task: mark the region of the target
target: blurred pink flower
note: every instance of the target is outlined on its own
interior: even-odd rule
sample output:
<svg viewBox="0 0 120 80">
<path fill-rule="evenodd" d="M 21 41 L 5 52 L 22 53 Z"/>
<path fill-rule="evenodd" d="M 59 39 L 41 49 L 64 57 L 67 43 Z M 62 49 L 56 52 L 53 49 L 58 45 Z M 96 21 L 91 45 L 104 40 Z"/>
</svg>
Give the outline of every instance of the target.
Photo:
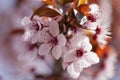
<svg viewBox="0 0 120 80">
<path fill-rule="evenodd" d="M 30 20 L 30 17 L 24 17 L 21 23 L 22 23 L 23 27 L 25 28 L 25 32 L 23 36 L 24 41 L 28 41 L 32 40 L 32 43 L 35 43 L 34 38 L 34 37 L 37 38 L 40 30 L 41 30 L 41 27 L 40 18 L 37 17 L 39 16 L 34 16 L 33 19 L 33 21 Z"/>
<path fill-rule="evenodd" d="M 93 39 L 97 41 L 101 48 L 103 48 L 107 43 L 107 39 L 112 37 L 108 36 L 111 35 L 111 32 L 109 32 L 110 30 L 110 26 L 99 25 L 99 27 L 98 25 L 93 36 Z"/>
<path fill-rule="evenodd" d="M 34 16 L 32 21 L 31 22 L 30 18 L 25 17 L 22 22 L 23 26 L 25 26 L 26 31 L 24 35 L 24 37 L 23 35 L 25 41 L 31 41 L 32 44 L 36 43 L 40 45 L 39 48 L 38 52 L 40 55 L 44 55 L 50 52 L 52 52 L 52 54 L 55 59 L 59 59 L 61 57 L 62 53 L 62 46 L 65 46 L 66 42 L 66 39 L 64 35 L 62 34 L 58 34 L 60 33 L 59 29 L 59 25 L 58 23 L 61 19 L 61 17 L 59 16 L 54 17 L 53 19 L 48 17 L 42 17 Z"/>
</svg>

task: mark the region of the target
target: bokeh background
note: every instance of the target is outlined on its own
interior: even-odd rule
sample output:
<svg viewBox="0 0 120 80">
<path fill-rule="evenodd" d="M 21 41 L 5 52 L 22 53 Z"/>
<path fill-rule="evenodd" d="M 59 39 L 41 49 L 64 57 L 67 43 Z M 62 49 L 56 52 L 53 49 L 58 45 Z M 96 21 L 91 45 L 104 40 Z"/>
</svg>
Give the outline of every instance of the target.
<svg viewBox="0 0 120 80">
<path fill-rule="evenodd" d="M 38 8 L 41 5 L 40 0 L 0 0 L 0 80 L 31 80 L 33 79 L 29 76 L 24 74 L 28 72 L 26 69 L 29 70 L 33 71 L 33 69 L 32 67 L 24 66 L 24 68 L 23 69 L 23 65 L 27 63 L 28 60 L 29 62 L 29 58 L 25 58 L 27 60 L 18 61 L 17 57 L 18 55 L 22 56 L 23 59 L 24 57 L 25 56 L 19 55 L 21 54 L 16 52 L 21 52 L 21 46 L 23 46 L 22 42 L 18 41 L 20 40 L 22 36 L 21 35 L 23 31 L 21 25 L 21 19 L 25 16 L 31 16 L 34 10 Z M 111 20 L 112 18 L 112 25 L 111 23 L 112 30 L 111 28 L 112 34 L 112 38 L 110 42 L 109 43 L 115 50 L 117 53 L 117 58 L 116 56 L 117 62 L 115 65 L 115 76 L 111 79 L 114 80 L 120 80 L 120 0 L 106 0 L 108 1 L 112 11 Z M 44 74 L 47 75 L 51 73 L 51 69 L 45 66 L 47 65 L 47 64 L 43 62 L 40 63 L 43 63 L 38 65 L 40 68 L 41 64 L 44 68 L 43 70 L 47 71 L 45 72 L 43 71 Z M 90 0 L 91 3 L 95 2 L 95 3 L 99 4 L 100 1 L 103 1 L 103 4 L 105 0 Z M 18 76 L 17 74 L 24 71 L 25 69 L 25 72 L 22 74 Z M 28 78 L 23 79 L 23 74 L 26 78 L 28 76 Z M 50 64 L 54 64 L 52 62 L 52 59 L 49 60 L 51 60 Z M 40 61 L 36 60 L 36 63 Z M 33 66 L 37 64 L 31 64 Z M 53 66 L 51 65 L 50 65 L 51 67 Z M 40 70 L 41 72 L 42 70 L 42 69 Z M 33 74 L 28 74 L 31 75 Z M 29 55 L 28 57 L 30 57 Z M 37 70 L 39 71 L 39 69 Z"/>
</svg>

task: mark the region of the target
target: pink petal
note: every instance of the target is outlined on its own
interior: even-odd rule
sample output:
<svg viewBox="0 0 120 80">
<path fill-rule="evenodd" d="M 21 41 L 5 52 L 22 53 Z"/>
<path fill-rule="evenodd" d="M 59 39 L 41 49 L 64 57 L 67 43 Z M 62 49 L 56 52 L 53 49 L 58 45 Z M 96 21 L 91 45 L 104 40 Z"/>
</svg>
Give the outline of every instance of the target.
<svg viewBox="0 0 120 80">
<path fill-rule="evenodd" d="M 75 51 L 73 50 L 71 50 L 66 54 L 65 55 L 63 58 L 63 61 L 66 62 L 71 62 L 75 60 L 76 56 L 75 55 Z"/>
<path fill-rule="evenodd" d="M 38 16 L 36 14 L 33 18 L 33 20 L 38 21 L 40 22 L 41 20 L 42 19 Z"/>
<path fill-rule="evenodd" d="M 77 79 L 79 77 L 80 73 L 81 72 L 76 72 L 74 69 L 73 64 L 71 64 L 67 67 L 67 71 L 70 76 L 71 77 L 75 79 Z"/>
<path fill-rule="evenodd" d="M 52 56 L 57 60 L 61 57 L 62 53 L 62 50 L 60 45 L 58 45 L 54 46 L 54 48 L 52 50 Z"/>
<path fill-rule="evenodd" d="M 39 38 L 39 31 L 35 33 L 31 40 L 31 44 L 32 42 L 33 44 L 37 42 Z"/>
<path fill-rule="evenodd" d="M 65 70 L 67 68 L 68 64 L 69 63 L 63 62 L 62 63 L 62 68 Z"/>
<path fill-rule="evenodd" d="M 32 37 L 33 36 L 33 32 L 29 30 L 25 32 L 23 36 L 23 40 L 25 41 L 29 41 Z"/>
<path fill-rule="evenodd" d="M 52 47 L 52 46 L 49 45 L 51 44 L 41 44 L 39 48 L 38 53 L 41 55 L 45 55 L 49 53 Z"/>
<path fill-rule="evenodd" d="M 92 48 L 92 46 L 89 41 L 89 38 L 85 37 L 87 38 L 83 39 L 82 43 L 81 41 L 81 46 L 85 51 L 90 52 Z"/>
<path fill-rule="evenodd" d="M 45 31 L 47 30 L 42 30 L 41 32 L 40 30 L 39 37 L 39 41 L 42 42 L 46 42 L 46 43 L 51 39 L 50 35 Z"/>
<path fill-rule="evenodd" d="M 22 25 L 24 26 L 29 24 L 32 23 L 30 19 L 30 17 L 24 17 L 21 22 Z"/>
<path fill-rule="evenodd" d="M 33 21 L 34 19 L 37 23 L 39 27 L 40 30 L 41 28 L 42 27 L 40 22 L 41 20 L 39 16 L 35 15 L 33 18 Z"/>
<path fill-rule="evenodd" d="M 39 25 L 39 30 L 41 30 L 42 26 L 40 22 L 38 21 L 37 20 L 38 27 Z"/>
<path fill-rule="evenodd" d="M 86 36 L 81 33 L 78 34 L 74 35 L 70 40 L 71 44 L 70 45 L 71 48 L 76 48 L 74 47 L 78 46 L 82 39 L 83 40 L 85 37 Z"/>
<path fill-rule="evenodd" d="M 84 57 L 90 64 L 94 64 L 99 63 L 99 59 L 96 53 L 92 52 L 88 52 L 90 53 L 86 53 L 84 56 Z"/>
<path fill-rule="evenodd" d="M 91 66 L 91 62 L 90 64 L 83 56 L 80 60 L 79 58 L 79 63 L 84 67 L 82 68 L 86 68 L 90 66 Z"/>
<path fill-rule="evenodd" d="M 83 26 L 87 28 L 88 29 L 95 30 L 97 27 L 99 23 L 97 22 L 93 22 L 87 21 Z"/>
<path fill-rule="evenodd" d="M 66 45 L 66 39 L 64 35 L 62 34 L 61 34 L 57 36 L 58 40 L 58 44 L 64 46 Z"/>
<path fill-rule="evenodd" d="M 44 26 L 48 26 L 50 23 L 51 20 L 53 20 L 49 17 L 42 16 L 41 18 L 40 16 L 40 21 Z"/>
<path fill-rule="evenodd" d="M 57 16 L 52 18 L 54 19 L 52 20 L 58 21 L 56 22 L 60 22 L 62 20 L 62 16 Z"/>
<path fill-rule="evenodd" d="M 50 21 L 49 26 L 49 31 L 52 36 L 56 37 L 59 33 L 59 26 L 57 22 L 55 21 Z"/>
</svg>

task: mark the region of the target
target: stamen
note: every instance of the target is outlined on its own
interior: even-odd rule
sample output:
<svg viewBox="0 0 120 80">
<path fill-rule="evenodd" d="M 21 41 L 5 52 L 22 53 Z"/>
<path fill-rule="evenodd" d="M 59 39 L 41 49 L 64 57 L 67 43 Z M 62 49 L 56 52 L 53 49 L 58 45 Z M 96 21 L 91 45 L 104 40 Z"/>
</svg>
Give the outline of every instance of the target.
<svg viewBox="0 0 120 80">
<path fill-rule="evenodd" d="M 84 53 L 84 50 L 82 49 L 78 49 L 76 52 L 76 56 L 78 57 L 82 57 Z"/>
</svg>

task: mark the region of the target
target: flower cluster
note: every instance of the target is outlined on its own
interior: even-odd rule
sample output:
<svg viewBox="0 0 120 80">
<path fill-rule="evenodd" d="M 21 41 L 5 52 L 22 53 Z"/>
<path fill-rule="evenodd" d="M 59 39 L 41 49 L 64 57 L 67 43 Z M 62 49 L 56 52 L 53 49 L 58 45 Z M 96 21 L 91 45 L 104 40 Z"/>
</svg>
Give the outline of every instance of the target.
<svg viewBox="0 0 120 80">
<path fill-rule="evenodd" d="M 22 23 L 23 26 L 25 30 L 25 32 L 23 36 L 23 39 L 31 44 L 31 49 L 34 50 L 35 50 L 35 54 L 37 54 L 40 56 L 51 54 L 56 60 L 62 59 L 62 65 L 63 69 L 67 69 L 67 71 L 73 79 L 74 78 L 78 78 L 83 69 L 88 67 L 99 62 L 99 59 L 96 53 L 92 51 L 91 36 L 94 41 L 98 42 L 98 45 L 102 46 L 102 47 L 106 45 L 108 36 L 110 34 L 109 30 L 109 26 L 105 26 L 101 25 L 101 15 L 99 7 L 97 4 L 89 4 L 80 2 L 77 4 L 76 5 L 76 0 L 74 1 L 62 2 L 58 0 L 57 2 L 55 1 L 49 1 L 43 0 L 44 4 L 47 4 L 42 6 L 30 17 L 27 17 L 23 18 Z M 89 33 L 90 36 L 89 37 L 87 33 Z"/>
</svg>

